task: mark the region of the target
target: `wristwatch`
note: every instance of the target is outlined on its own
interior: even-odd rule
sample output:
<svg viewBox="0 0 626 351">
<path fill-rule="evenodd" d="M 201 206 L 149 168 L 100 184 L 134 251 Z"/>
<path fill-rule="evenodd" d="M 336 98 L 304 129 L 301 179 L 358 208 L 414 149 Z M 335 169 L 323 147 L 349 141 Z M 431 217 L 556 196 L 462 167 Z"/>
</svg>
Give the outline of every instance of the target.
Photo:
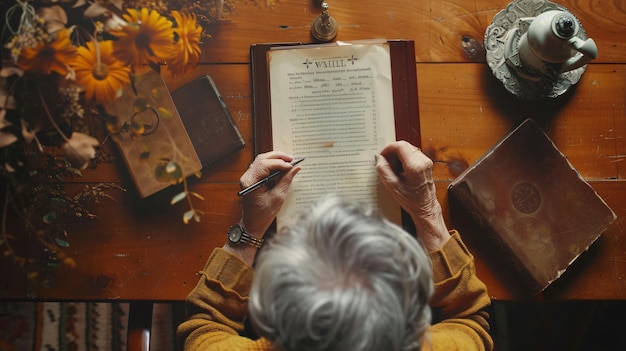
<svg viewBox="0 0 626 351">
<path fill-rule="evenodd" d="M 239 224 L 231 226 L 227 234 L 228 238 L 231 243 L 244 243 L 252 246 L 258 248 L 262 246 L 264 239 L 261 239 L 254 237 L 245 231 L 245 229 Z"/>
</svg>

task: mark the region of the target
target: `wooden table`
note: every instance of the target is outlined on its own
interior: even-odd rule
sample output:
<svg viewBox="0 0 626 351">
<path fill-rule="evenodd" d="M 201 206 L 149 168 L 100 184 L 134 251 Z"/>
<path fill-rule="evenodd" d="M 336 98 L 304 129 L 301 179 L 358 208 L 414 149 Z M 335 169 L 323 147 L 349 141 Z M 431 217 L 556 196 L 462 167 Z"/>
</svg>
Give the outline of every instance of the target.
<svg viewBox="0 0 626 351">
<path fill-rule="evenodd" d="M 557 1 L 579 17 L 589 36 L 594 38 L 599 48 L 599 58 L 590 64 L 576 88 L 561 98 L 543 102 L 520 101 L 506 91 L 484 62 L 484 51 L 470 52 L 463 44 L 482 45 L 485 29 L 509 1 L 499 0 L 400 0 L 391 2 L 351 0 L 329 0 L 330 11 L 339 23 L 338 41 L 374 38 L 403 38 L 415 40 L 422 139 L 422 148 L 437 162 L 434 171 L 440 199 L 449 225 L 459 228 L 476 257 L 478 273 L 488 286 L 494 299 L 529 299 L 502 265 L 499 257 L 480 246 L 479 234 L 463 216 L 448 210 L 447 185 L 464 169 L 474 162 L 508 131 L 527 117 L 535 119 L 546 131 L 560 149 L 617 214 L 618 218 L 589 250 L 581 256 L 565 274 L 544 293 L 544 299 L 624 299 L 626 295 L 626 241 L 624 237 L 626 206 L 625 158 L 626 152 L 626 5 L 623 1 Z M 227 229 L 239 219 L 238 180 L 253 158 L 251 83 L 248 46 L 254 43 L 310 40 L 309 29 L 311 22 L 320 11 L 311 0 L 275 1 L 273 7 L 239 0 L 236 12 L 226 21 L 209 29 L 212 38 L 204 42 L 204 62 L 192 72 L 174 78 L 165 68 L 162 73 L 171 91 L 202 74 L 210 74 L 218 86 L 247 143 L 243 150 L 203 171 L 202 179 L 190 181 L 191 189 L 207 197 L 195 205 L 205 213 L 200 223 L 182 224 L 183 206 L 169 206 L 169 200 L 180 188 L 168 189 L 146 200 L 138 199 L 123 163 L 119 158 L 67 184 L 68 190 L 79 189 L 90 183 L 113 182 L 129 190 L 125 192 L 111 192 L 116 201 L 105 200 L 94 209 L 100 219 L 70 228 L 70 247 L 63 251 L 76 261 L 75 267 L 62 266 L 56 273 L 54 285 L 48 288 L 30 282 L 22 270 L 5 257 L 1 258 L 0 298 L 76 299 L 183 300 L 197 281 L 197 275 L 212 249 L 225 243 Z M 39 255 L 24 242 L 16 248 L 32 256 Z M 9 228 L 18 228 L 12 217 L 8 217 Z M 116 154 L 109 142 L 104 146 Z"/>
</svg>

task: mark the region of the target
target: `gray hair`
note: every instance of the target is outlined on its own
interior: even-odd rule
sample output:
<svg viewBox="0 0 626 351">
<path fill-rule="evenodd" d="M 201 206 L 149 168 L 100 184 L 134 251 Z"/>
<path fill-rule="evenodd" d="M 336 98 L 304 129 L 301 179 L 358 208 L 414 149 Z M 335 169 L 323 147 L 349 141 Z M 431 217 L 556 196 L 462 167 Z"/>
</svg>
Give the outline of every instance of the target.
<svg viewBox="0 0 626 351">
<path fill-rule="evenodd" d="M 398 226 L 386 220 L 376 211 L 355 201 L 342 199 L 337 196 L 327 196 L 302 213 L 291 225 L 282 228 L 263 248 L 259 254 L 249 302 L 249 313 L 253 324 L 260 336 L 266 337 L 279 349 L 284 351 L 307 350 L 349 350 L 358 351 L 381 350 L 419 350 L 430 322 L 431 312 L 428 304 L 433 288 L 431 264 L 427 254 L 418 241 Z"/>
</svg>

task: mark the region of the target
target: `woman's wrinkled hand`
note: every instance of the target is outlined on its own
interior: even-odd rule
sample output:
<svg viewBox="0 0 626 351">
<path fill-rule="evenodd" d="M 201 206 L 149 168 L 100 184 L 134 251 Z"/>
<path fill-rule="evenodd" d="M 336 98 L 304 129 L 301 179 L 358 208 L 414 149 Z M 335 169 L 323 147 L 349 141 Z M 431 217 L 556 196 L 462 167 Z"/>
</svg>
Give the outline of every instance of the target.
<svg viewBox="0 0 626 351">
<path fill-rule="evenodd" d="M 450 237 L 443 219 L 441 207 L 437 199 L 435 186 L 432 174 L 433 161 L 423 154 L 420 149 L 405 141 L 397 141 L 386 146 L 376 157 L 376 169 L 381 181 L 394 198 L 410 215 L 416 226 L 419 235 L 428 249 L 433 250 L 437 249 Z"/>
<path fill-rule="evenodd" d="M 257 156 L 249 168 L 240 178 L 240 184 L 243 189 L 255 183 L 268 176 L 275 171 L 283 171 L 283 173 L 269 182 L 257 189 L 243 196 L 242 203 L 243 210 L 241 223 L 246 230 L 248 232 L 256 237 L 261 238 L 267 230 L 276 216 L 285 201 L 289 188 L 294 177 L 300 169 L 300 167 L 291 165 L 292 156 L 280 151 L 271 151 Z"/>
</svg>

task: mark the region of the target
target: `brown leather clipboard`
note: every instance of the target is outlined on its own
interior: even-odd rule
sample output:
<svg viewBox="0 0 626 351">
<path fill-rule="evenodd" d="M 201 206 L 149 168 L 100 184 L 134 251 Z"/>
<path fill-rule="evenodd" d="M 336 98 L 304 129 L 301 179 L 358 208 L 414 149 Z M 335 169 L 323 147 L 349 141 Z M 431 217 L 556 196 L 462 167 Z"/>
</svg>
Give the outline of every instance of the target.
<svg viewBox="0 0 626 351">
<path fill-rule="evenodd" d="M 421 139 L 419 117 L 416 69 L 414 41 L 410 40 L 389 40 L 391 60 L 392 83 L 393 91 L 396 139 L 408 141 L 421 148 Z M 267 53 L 272 47 L 283 46 L 305 45 L 302 43 L 267 43 L 265 44 L 253 44 L 250 48 L 253 111 L 253 125 L 254 155 L 273 150 L 271 123 L 271 105 Z"/>
<path fill-rule="evenodd" d="M 395 126 L 397 140 L 405 140 L 421 148 L 421 139 L 418 100 L 416 66 L 414 40 L 388 40 L 390 50 Z M 275 43 L 253 44 L 250 48 L 252 91 L 253 113 L 253 142 L 255 155 L 273 150 L 272 132 L 270 86 L 268 59 L 268 51 L 277 46 L 284 46 L 305 45 L 305 43 Z M 402 214 L 403 227 L 410 233 L 415 233 L 415 227 L 409 215 L 403 209 Z M 275 232 L 275 220 L 270 230 Z"/>
</svg>

